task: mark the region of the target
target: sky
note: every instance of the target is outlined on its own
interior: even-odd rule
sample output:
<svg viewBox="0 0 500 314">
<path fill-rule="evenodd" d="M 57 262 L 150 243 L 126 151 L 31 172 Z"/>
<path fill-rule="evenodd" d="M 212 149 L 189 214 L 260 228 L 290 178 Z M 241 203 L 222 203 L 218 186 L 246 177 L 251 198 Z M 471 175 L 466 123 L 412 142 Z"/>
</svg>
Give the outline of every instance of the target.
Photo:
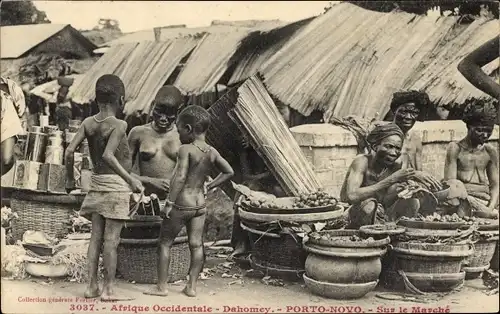
<svg viewBox="0 0 500 314">
<path fill-rule="evenodd" d="M 118 20 L 122 32 L 130 32 L 162 26 L 181 24 L 185 24 L 190 27 L 208 26 L 214 20 L 224 20 L 231 21 L 257 19 L 258 20 L 279 19 L 283 21 L 295 21 L 321 14 L 331 1 L 295 1 L 291 2 L 285 1 L 33 1 L 38 9 L 45 12 L 53 24 L 70 24 L 77 29 L 82 30 L 92 29 L 98 22 L 99 18 L 108 18 Z"/>
</svg>

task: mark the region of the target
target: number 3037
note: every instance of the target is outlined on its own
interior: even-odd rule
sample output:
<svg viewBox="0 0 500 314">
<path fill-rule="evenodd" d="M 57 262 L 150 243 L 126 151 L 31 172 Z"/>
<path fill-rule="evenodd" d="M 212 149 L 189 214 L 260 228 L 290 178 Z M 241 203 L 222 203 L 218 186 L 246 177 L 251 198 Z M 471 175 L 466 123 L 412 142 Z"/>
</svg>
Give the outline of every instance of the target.
<svg viewBox="0 0 500 314">
<path fill-rule="evenodd" d="M 94 311 L 94 305 L 83 304 L 72 304 L 71 303 L 69 311 Z"/>
</svg>

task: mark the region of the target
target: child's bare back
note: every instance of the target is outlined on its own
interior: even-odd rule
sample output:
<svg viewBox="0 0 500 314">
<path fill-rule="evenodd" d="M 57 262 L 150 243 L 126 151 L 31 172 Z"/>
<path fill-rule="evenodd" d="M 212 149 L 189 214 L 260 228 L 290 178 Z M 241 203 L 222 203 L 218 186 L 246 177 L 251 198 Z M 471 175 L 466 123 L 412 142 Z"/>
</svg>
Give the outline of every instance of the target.
<svg viewBox="0 0 500 314">
<path fill-rule="evenodd" d="M 127 125 L 125 121 L 117 119 L 116 117 L 110 117 L 100 120 L 95 116 L 92 116 L 85 119 L 82 124 L 85 134 L 85 136 L 89 144 L 89 149 L 93 166 L 93 172 L 97 174 L 116 174 L 103 157 L 107 145 L 109 141 L 110 136 L 113 131 L 119 132 L 121 139 L 115 152 L 115 157 L 126 171 L 129 173 L 132 167 L 132 162 L 126 132 Z"/>
<path fill-rule="evenodd" d="M 221 158 L 217 151 L 206 143 L 192 143 L 183 145 L 180 147 L 179 154 L 183 154 L 187 155 L 188 164 L 187 169 L 185 182 L 181 190 L 176 199 L 175 204 L 182 207 L 196 207 L 205 205 L 204 185 L 218 158 Z M 181 168 L 183 165 L 179 165 Z"/>
</svg>

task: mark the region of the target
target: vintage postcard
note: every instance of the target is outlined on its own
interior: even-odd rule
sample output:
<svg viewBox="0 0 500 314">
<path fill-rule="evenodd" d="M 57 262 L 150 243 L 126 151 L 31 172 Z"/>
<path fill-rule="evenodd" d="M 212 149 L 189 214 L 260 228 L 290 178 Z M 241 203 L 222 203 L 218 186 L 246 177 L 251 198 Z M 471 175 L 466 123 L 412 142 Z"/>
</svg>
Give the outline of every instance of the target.
<svg viewBox="0 0 500 314">
<path fill-rule="evenodd" d="M 1 313 L 495 313 L 499 311 L 499 94 L 499 5 L 497 1 L 40 1 L 4 1 L 0 4 L 1 187 Z"/>
</svg>

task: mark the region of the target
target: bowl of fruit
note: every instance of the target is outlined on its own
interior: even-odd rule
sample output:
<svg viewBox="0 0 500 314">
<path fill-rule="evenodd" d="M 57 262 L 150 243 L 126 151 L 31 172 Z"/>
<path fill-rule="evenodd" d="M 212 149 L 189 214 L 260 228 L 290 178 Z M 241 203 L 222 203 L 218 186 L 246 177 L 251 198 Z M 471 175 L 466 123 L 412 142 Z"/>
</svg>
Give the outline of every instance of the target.
<svg viewBox="0 0 500 314">
<path fill-rule="evenodd" d="M 401 217 L 397 224 L 405 227 L 415 229 L 423 229 L 446 230 L 454 230 L 469 227 L 468 221 L 460 217 L 456 214 L 450 215 L 443 215 L 436 213 L 431 214 L 433 215 L 424 216 L 420 216 L 412 218 L 405 217 Z"/>
<path fill-rule="evenodd" d="M 241 206 L 247 211 L 263 214 L 302 214 L 327 212 L 342 209 L 344 208 L 338 202 L 336 198 L 321 190 L 307 195 L 305 194 L 298 197 L 273 198 L 249 199 L 247 198 L 241 201 Z"/>
</svg>

